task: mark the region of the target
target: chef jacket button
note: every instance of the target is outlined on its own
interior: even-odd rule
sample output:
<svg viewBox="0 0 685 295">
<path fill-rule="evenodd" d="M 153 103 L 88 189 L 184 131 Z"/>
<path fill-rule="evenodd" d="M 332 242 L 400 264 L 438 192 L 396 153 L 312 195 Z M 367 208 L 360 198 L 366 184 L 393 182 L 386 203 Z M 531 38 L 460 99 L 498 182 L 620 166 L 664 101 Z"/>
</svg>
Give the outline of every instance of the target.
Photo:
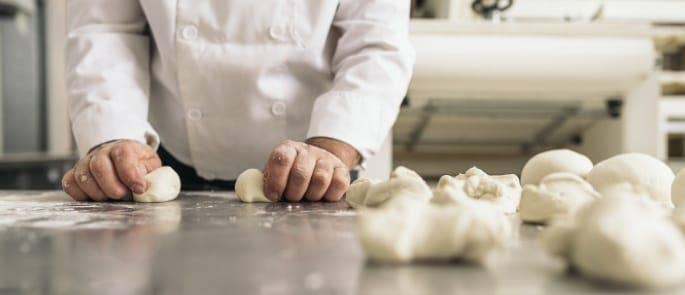
<svg viewBox="0 0 685 295">
<path fill-rule="evenodd" d="M 194 26 L 186 26 L 182 29 L 181 33 L 183 38 L 187 40 L 191 41 L 196 39 L 198 35 L 198 31 L 196 27 Z"/>
<path fill-rule="evenodd" d="M 197 120 L 201 119 L 203 115 L 201 110 L 194 108 L 190 109 L 189 109 L 187 113 L 187 117 L 192 120 Z"/>
<path fill-rule="evenodd" d="M 269 30 L 269 34 L 272 39 L 283 42 L 287 41 L 287 32 L 285 27 L 280 25 L 278 26 L 272 26 Z"/>
<path fill-rule="evenodd" d="M 282 116 L 285 114 L 286 110 L 286 106 L 284 102 L 279 102 L 276 102 L 272 105 L 271 110 L 272 114 L 276 116 Z"/>
</svg>

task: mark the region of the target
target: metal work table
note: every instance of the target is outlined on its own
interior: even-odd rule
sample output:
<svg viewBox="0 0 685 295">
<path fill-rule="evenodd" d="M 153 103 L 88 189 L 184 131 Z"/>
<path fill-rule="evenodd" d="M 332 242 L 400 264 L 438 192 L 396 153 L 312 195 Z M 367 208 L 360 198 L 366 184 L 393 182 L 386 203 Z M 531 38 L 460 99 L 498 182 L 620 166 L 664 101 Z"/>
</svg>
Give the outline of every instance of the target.
<svg viewBox="0 0 685 295">
<path fill-rule="evenodd" d="M 456 263 L 404 265 L 377 265 L 366 263 L 354 234 L 355 214 L 343 203 L 327 204 L 242 204 L 229 192 L 201 193 L 184 193 L 177 201 L 158 204 L 110 203 L 78 203 L 59 192 L 6 192 L 0 192 L 0 294 L 358 294 L 567 294 L 612 292 L 622 294 L 629 291 L 595 285 L 574 276 L 566 275 L 562 264 L 544 253 L 536 239 L 541 228 L 533 226 L 518 226 L 518 234 L 506 251 L 496 257 L 483 267 Z M 685 294 L 684 290 L 670 290 L 671 294 Z"/>
</svg>

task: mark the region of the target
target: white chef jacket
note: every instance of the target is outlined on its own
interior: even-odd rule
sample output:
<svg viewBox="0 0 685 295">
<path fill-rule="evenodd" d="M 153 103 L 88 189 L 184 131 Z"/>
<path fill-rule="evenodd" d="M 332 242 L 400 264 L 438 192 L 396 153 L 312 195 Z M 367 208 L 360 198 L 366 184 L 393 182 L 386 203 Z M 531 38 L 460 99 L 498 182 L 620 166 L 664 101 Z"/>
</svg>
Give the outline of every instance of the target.
<svg viewBox="0 0 685 295">
<path fill-rule="evenodd" d="M 365 159 L 372 156 L 378 149 L 395 120 L 410 79 L 414 60 L 414 53 L 408 37 L 409 0 L 68 0 L 68 52 L 66 69 L 70 116 L 77 145 L 82 155 L 98 144 L 115 139 L 131 139 L 146 143 L 155 148 L 161 143 L 177 160 L 196 168 L 200 176 L 209 179 L 234 179 L 244 169 L 264 166 L 271 150 L 284 139 L 303 140 L 314 137 L 329 137 L 345 142 L 356 148 Z"/>
</svg>

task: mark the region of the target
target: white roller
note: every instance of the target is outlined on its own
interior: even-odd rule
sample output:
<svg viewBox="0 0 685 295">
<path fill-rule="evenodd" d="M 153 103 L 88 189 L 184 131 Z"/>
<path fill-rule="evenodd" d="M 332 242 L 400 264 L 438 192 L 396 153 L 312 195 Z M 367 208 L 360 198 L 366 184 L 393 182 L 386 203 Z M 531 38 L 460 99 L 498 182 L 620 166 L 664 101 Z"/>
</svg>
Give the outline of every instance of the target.
<svg viewBox="0 0 685 295">
<path fill-rule="evenodd" d="M 417 54 L 417 60 L 409 93 L 427 91 L 432 93 L 503 94 L 530 93 L 533 87 L 537 93 L 549 94 L 553 98 L 564 93 L 608 93 L 623 92 L 645 79 L 646 75 L 651 71 L 655 54 L 652 41 L 646 38 L 622 38 L 555 36 L 466 35 L 462 34 L 413 32 L 412 38 Z"/>
</svg>

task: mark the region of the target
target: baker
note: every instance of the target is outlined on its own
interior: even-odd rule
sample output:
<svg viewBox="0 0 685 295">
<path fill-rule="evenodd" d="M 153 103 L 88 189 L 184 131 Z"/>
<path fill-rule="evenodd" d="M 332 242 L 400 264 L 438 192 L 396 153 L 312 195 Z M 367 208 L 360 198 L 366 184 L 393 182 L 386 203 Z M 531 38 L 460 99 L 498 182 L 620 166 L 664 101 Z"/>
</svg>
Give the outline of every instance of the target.
<svg viewBox="0 0 685 295">
<path fill-rule="evenodd" d="M 288 201 L 339 201 L 349 185 L 350 170 L 361 164 L 377 151 L 394 122 L 411 75 L 415 55 L 408 39 L 409 0 L 189 0 L 167 1 L 139 0 L 68 0 L 68 51 L 66 72 L 70 117 L 75 138 L 81 158 L 63 177 L 63 189 L 74 199 L 100 201 L 129 199 L 132 192 L 141 193 L 146 189 L 145 174 L 163 165 L 170 165 L 179 173 L 185 190 L 231 189 L 238 174 L 247 168 L 264 167 L 264 192 L 270 200 L 284 199 Z"/>
</svg>

